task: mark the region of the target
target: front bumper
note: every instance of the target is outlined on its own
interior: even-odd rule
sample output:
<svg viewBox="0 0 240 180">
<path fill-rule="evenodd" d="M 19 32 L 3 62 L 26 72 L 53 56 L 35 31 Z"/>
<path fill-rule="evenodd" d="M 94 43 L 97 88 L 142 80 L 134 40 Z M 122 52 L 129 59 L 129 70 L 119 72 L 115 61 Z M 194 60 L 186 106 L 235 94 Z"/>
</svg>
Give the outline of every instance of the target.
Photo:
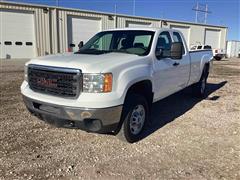
<svg viewBox="0 0 240 180">
<path fill-rule="evenodd" d="M 93 109 L 85 108 L 78 108 L 65 106 L 61 106 L 44 102 L 38 101 L 39 100 L 34 100 L 23 95 L 23 99 L 26 106 L 31 113 L 36 116 L 40 119 L 45 121 L 51 124 L 53 124 L 59 127 L 74 128 L 78 128 L 86 131 L 93 132 L 101 133 L 114 132 L 118 127 L 120 121 L 122 110 L 122 105 L 106 108 Z"/>
</svg>

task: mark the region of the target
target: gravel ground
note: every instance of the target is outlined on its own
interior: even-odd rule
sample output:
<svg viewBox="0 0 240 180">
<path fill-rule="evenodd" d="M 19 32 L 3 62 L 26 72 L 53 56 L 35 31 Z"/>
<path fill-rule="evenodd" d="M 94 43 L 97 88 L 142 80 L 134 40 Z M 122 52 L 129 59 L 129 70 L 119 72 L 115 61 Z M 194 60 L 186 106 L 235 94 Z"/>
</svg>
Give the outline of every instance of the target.
<svg viewBox="0 0 240 180">
<path fill-rule="evenodd" d="M 213 71 L 209 79 L 208 92 L 208 97 L 203 100 L 192 98 L 189 90 L 180 92 L 154 104 L 152 114 L 151 123 L 142 140 L 134 144 L 129 144 L 122 142 L 112 135 L 103 135 L 88 133 L 78 130 L 57 128 L 40 121 L 28 113 L 23 103 L 19 90 L 23 77 L 23 60 L 16 61 L 10 60 L 0 61 L 1 65 L 0 74 L 1 78 L 0 85 L 0 145 L 0 179 L 232 179 L 240 179 L 240 80 L 240 59 L 233 58 L 221 61 L 215 61 Z"/>
</svg>

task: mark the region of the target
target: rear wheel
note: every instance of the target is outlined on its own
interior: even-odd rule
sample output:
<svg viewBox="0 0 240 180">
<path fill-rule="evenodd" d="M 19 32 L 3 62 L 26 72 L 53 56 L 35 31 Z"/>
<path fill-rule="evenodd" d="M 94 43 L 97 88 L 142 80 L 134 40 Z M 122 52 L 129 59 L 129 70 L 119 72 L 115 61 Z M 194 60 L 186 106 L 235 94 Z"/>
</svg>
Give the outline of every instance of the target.
<svg viewBox="0 0 240 180">
<path fill-rule="evenodd" d="M 219 61 L 223 58 L 220 57 L 213 57 L 218 61 Z"/>
<path fill-rule="evenodd" d="M 121 140 L 126 141 L 130 143 L 133 143 L 139 140 L 140 138 L 146 123 L 148 120 L 149 113 L 149 109 L 147 101 L 143 96 L 136 94 L 129 94 L 124 105 L 123 110 L 123 114 L 122 119 L 123 117 L 123 123 L 119 132 L 116 136 Z"/>
<path fill-rule="evenodd" d="M 194 96 L 201 98 L 204 98 L 206 94 L 206 89 L 208 74 L 208 68 L 209 67 L 205 66 L 203 71 L 202 74 L 201 78 L 200 78 L 199 82 L 193 85 L 193 92 Z"/>
</svg>

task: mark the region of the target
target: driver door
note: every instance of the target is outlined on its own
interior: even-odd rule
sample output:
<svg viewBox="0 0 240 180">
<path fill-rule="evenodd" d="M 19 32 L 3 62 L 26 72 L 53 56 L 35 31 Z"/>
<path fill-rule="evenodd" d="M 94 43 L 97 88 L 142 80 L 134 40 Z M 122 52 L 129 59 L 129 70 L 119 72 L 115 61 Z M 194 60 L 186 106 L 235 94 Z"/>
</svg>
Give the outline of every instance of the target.
<svg viewBox="0 0 240 180">
<path fill-rule="evenodd" d="M 177 83 L 178 78 L 177 78 L 175 62 L 173 59 L 169 58 L 172 41 L 171 35 L 168 31 L 164 31 L 160 33 L 156 47 L 156 52 L 161 52 L 161 55 L 157 57 L 157 55 L 154 60 L 154 65 L 153 69 L 154 73 L 154 84 L 155 91 L 154 96 L 154 100 L 159 100 L 170 95 L 174 93 L 178 90 L 178 81 Z"/>
</svg>

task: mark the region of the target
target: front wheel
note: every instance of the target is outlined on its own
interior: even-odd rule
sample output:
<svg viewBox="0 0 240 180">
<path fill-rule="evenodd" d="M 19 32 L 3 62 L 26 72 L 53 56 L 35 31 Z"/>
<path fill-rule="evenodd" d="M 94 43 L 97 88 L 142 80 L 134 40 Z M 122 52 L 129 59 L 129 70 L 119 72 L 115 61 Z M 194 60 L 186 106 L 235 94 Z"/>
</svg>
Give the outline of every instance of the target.
<svg viewBox="0 0 240 180">
<path fill-rule="evenodd" d="M 123 123 L 121 128 L 117 136 L 120 140 L 126 141 L 130 143 L 133 143 L 139 140 L 140 138 L 146 123 L 148 120 L 149 113 L 149 109 L 148 104 L 146 100 L 143 96 L 136 94 L 129 94 L 124 105 L 123 110 L 123 114 L 122 119 L 123 117 Z"/>
</svg>

